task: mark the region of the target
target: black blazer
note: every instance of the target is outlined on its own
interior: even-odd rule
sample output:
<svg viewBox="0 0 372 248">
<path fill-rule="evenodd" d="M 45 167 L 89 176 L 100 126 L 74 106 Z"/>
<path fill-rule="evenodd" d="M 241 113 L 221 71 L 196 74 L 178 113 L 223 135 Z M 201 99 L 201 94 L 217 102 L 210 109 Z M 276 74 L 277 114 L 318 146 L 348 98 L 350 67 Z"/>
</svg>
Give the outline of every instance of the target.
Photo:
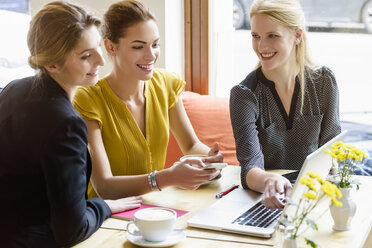
<svg viewBox="0 0 372 248">
<path fill-rule="evenodd" d="M 0 194 L 1 198 L 0 209 L 0 243 L 6 247 L 48 247 L 71 246 L 80 242 L 87 238 L 98 229 L 104 220 L 112 214 L 109 207 L 102 199 L 96 198 L 87 200 L 86 192 L 91 170 L 90 156 L 87 150 L 87 128 L 85 122 L 74 109 L 65 92 L 51 77 L 45 76 L 40 84 L 34 85 L 34 77 L 12 81 L 0 94 Z"/>
</svg>

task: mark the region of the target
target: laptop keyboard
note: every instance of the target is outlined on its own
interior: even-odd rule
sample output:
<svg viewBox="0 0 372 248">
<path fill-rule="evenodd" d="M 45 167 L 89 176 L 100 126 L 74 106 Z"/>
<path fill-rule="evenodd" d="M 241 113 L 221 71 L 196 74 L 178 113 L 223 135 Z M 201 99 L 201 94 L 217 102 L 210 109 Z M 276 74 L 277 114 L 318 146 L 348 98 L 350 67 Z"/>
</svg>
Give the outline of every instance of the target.
<svg viewBox="0 0 372 248">
<path fill-rule="evenodd" d="M 263 227 L 263 228 L 267 227 L 274 221 L 278 219 L 282 212 L 282 209 L 279 209 L 271 210 L 267 208 L 260 202 L 256 204 L 232 222 L 233 224 L 236 223 L 241 225 L 245 225 L 259 227 Z"/>
</svg>

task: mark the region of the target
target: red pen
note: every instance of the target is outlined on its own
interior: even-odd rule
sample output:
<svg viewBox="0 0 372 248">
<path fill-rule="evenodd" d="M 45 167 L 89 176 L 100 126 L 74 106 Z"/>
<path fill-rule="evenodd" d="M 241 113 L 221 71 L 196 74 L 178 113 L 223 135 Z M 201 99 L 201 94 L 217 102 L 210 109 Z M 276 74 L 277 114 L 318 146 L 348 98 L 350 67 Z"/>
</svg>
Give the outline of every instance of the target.
<svg viewBox="0 0 372 248">
<path fill-rule="evenodd" d="M 235 189 L 239 187 L 239 185 L 237 185 L 233 184 L 230 188 L 216 195 L 216 198 L 220 198 L 229 193 Z"/>
</svg>

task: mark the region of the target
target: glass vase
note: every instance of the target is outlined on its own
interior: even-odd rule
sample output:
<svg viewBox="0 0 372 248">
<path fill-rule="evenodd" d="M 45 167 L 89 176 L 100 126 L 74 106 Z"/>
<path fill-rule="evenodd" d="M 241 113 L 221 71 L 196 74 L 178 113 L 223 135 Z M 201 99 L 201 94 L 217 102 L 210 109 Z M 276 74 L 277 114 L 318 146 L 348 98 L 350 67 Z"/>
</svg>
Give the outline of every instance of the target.
<svg viewBox="0 0 372 248">
<path fill-rule="evenodd" d="M 297 245 L 297 239 L 295 239 L 285 238 L 283 244 L 283 248 L 295 248 L 299 247 Z"/>
<path fill-rule="evenodd" d="M 286 227 L 285 232 L 285 237 L 283 243 L 283 248 L 297 248 L 297 239 L 293 238 L 293 234 L 295 230 L 293 225 L 290 225 Z"/>
</svg>

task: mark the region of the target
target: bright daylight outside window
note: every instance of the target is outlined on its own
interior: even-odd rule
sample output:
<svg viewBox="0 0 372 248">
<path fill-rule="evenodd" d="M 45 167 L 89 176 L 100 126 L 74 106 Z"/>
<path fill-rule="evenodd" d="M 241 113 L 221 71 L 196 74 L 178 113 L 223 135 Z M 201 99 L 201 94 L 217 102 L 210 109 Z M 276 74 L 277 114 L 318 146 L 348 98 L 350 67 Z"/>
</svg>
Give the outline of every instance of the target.
<svg viewBox="0 0 372 248">
<path fill-rule="evenodd" d="M 372 125 L 372 64 L 371 60 L 372 54 L 372 0 L 301 0 L 305 14 L 308 31 L 308 39 L 310 55 L 315 63 L 329 67 L 335 73 L 340 93 L 340 108 L 341 120 L 365 123 Z M 249 11 L 252 0 L 212 0 L 211 5 L 211 35 L 210 54 L 211 94 L 223 97 L 228 97 L 232 86 L 240 83 L 253 69 L 257 62 L 257 58 L 251 46 L 251 39 L 249 16 Z M 226 9 L 231 9 L 231 15 L 226 15 Z"/>
<path fill-rule="evenodd" d="M 28 76 L 33 75 L 33 70 L 28 65 L 27 61 L 29 54 L 27 46 L 27 34 L 31 17 L 29 13 L 29 0 L 0 0 L 0 30 L 1 34 L 0 45 L 0 88 L 4 87 L 12 80 Z"/>
</svg>

